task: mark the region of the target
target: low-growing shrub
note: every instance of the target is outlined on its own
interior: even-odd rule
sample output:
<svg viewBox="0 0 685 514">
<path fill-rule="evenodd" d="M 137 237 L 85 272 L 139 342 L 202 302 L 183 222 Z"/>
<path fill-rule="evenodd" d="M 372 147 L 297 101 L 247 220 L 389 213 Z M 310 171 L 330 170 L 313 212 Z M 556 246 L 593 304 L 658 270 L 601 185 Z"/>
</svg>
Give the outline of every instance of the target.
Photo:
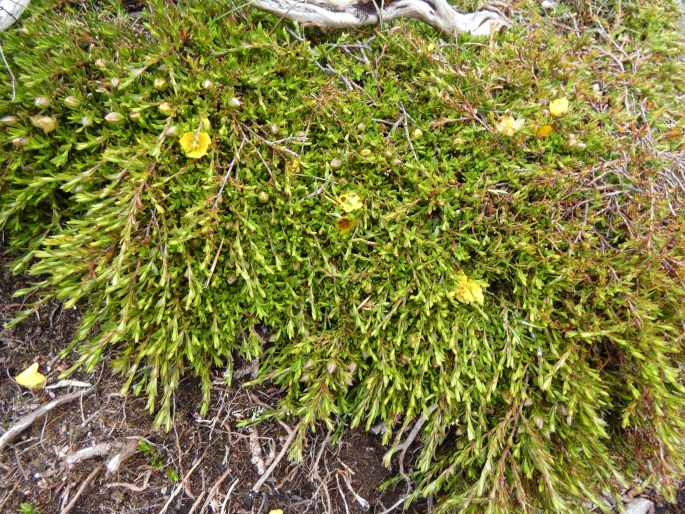
<svg viewBox="0 0 685 514">
<path fill-rule="evenodd" d="M 7 79 L 0 84 L 0 225 L 18 256 L 14 269 L 34 276 L 39 302 L 56 298 L 85 312 L 73 343 L 81 355 L 75 366 L 90 369 L 106 355 L 125 378 L 124 389 L 146 395 L 160 425 L 169 427 L 172 395 L 184 373 L 199 377 L 206 409 L 213 373 L 230 380 L 235 358 L 260 359 L 260 379 L 282 386 L 284 396 L 273 415 L 298 418 L 299 435 L 292 453 L 296 458 L 308 429 L 343 422 L 366 428 L 383 421 L 390 462 L 416 426 L 423 446 L 409 477 L 416 485 L 411 497 L 434 495 L 440 512 L 579 512 L 593 503 L 607 509 L 606 496 L 637 476 L 666 490 L 682 472 L 683 446 L 684 199 L 682 96 L 682 49 L 677 42 L 675 6 L 668 1 L 570 2 L 545 13 L 535 1 L 516 7 L 527 15 L 491 41 L 462 38 L 448 43 L 429 28 L 408 23 L 350 34 L 309 33 L 262 13 L 217 2 L 155 2 L 134 18 L 110 2 L 74 5 L 36 2 L 20 24 L 0 38 L 16 80 L 16 100 Z"/>
</svg>

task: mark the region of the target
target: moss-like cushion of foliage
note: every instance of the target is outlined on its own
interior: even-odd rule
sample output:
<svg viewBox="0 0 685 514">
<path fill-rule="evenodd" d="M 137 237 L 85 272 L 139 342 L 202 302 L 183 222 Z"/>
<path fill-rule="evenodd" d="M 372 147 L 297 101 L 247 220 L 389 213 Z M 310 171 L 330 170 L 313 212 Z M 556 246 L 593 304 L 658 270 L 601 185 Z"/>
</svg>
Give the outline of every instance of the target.
<svg viewBox="0 0 685 514">
<path fill-rule="evenodd" d="M 682 472 L 685 393 L 682 373 L 685 243 L 682 97 L 684 81 L 675 7 L 669 0 L 573 1 L 545 13 L 536 1 L 518 3 L 514 27 L 491 41 L 463 38 L 445 43 L 431 28 L 409 23 L 344 35 L 302 31 L 291 24 L 252 10 L 197 0 L 175 4 L 157 0 L 136 20 L 106 1 L 91 5 L 37 2 L 19 25 L 0 37 L 18 83 L 15 102 L 7 79 L 0 82 L 0 224 L 19 257 L 14 268 L 34 275 L 41 302 L 53 297 L 85 309 L 75 341 L 86 369 L 108 354 L 132 390 L 146 395 L 161 424 L 169 426 L 172 395 L 184 373 L 199 376 L 206 404 L 213 372 L 231 376 L 234 358 L 260 359 L 260 378 L 281 386 L 285 394 L 275 415 L 297 417 L 300 431 L 294 453 L 301 450 L 306 430 L 320 424 L 387 425 L 385 440 L 397 444 L 422 420 L 422 451 L 410 475 L 417 495 L 434 495 L 440 512 L 580 512 L 589 500 L 606 509 L 605 496 L 636 476 L 665 487 Z M 550 113 L 550 101 L 568 98 L 568 112 Z M 212 139 L 205 150 L 199 137 L 201 131 Z"/>
</svg>

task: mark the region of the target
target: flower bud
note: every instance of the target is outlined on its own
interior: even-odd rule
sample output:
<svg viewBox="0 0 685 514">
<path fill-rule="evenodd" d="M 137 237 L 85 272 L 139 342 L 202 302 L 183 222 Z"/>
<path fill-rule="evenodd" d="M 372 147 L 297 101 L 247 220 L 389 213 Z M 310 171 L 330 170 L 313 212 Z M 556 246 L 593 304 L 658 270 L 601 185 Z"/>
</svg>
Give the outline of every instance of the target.
<svg viewBox="0 0 685 514">
<path fill-rule="evenodd" d="M 421 129 L 418 128 L 413 131 L 412 135 L 414 139 L 417 139 L 422 137 L 423 133 Z"/>
<path fill-rule="evenodd" d="M 28 138 L 24 137 L 17 137 L 13 139 L 12 138 L 11 144 L 16 148 L 20 148 L 24 146 L 29 142 Z"/>
<path fill-rule="evenodd" d="M 263 191 L 259 193 L 258 198 L 259 202 L 264 204 L 265 202 L 266 204 L 269 200 L 269 194 L 265 191 Z"/>
<path fill-rule="evenodd" d="M 113 77 L 109 82 L 112 89 L 117 89 L 120 84 L 120 79 L 116 77 Z"/>
<path fill-rule="evenodd" d="M 165 102 L 160 103 L 158 107 L 159 112 L 167 116 L 169 116 L 173 114 L 174 110 L 173 106 L 169 103 L 165 101 Z"/>
<path fill-rule="evenodd" d="M 91 116 L 86 115 L 86 116 L 81 117 L 80 121 L 81 125 L 85 128 L 89 127 L 93 125 L 93 120 Z"/>
<path fill-rule="evenodd" d="M 129 118 L 134 121 L 138 121 L 141 117 L 141 111 L 139 110 L 131 110 L 129 114 Z"/>
<path fill-rule="evenodd" d="M 228 106 L 232 108 L 237 108 L 241 106 L 241 101 L 236 97 L 232 97 L 228 102 Z"/>
<path fill-rule="evenodd" d="M 120 113 L 116 112 L 110 112 L 104 118 L 106 122 L 114 124 L 123 121 L 123 117 Z"/>
<path fill-rule="evenodd" d="M 202 87 L 207 90 L 213 89 L 215 86 L 215 84 L 210 80 L 209 79 L 205 79 L 202 83 Z"/>
<path fill-rule="evenodd" d="M 16 124 L 18 120 L 16 116 L 9 115 L 1 118 L 0 119 L 0 125 L 14 125 Z"/>
<path fill-rule="evenodd" d="M 105 61 L 103 59 L 99 58 L 94 61 L 94 64 L 98 69 L 103 70 L 107 67 L 107 65 Z"/>
<path fill-rule="evenodd" d="M 162 90 L 166 88 L 167 83 L 165 79 L 161 78 L 156 78 L 153 83 L 153 87 L 158 90 Z"/>
<path fill-rule="evenodd" d="M 53 131 L 57 128 L 57 120 L 50 116 L 42 116 L 34 116 L 30 118 L 32 125 L 42 130 L 45 134 L 49 133 Z"/>
<path fill-rule="evenodd" d="M 40 109 L 44 109 L 50 106 L 50 100 L 46 97 L 44 96 L 40 96 L 34 99 L 34 105 Z"/>
<path fill-rule="evenodd" d="M 67 96 L 64 100 L 64 105 L 69 108 L 75 108 L 79 106 L 80 102 L 78 98 L 74 96 Z"/>
<path fill-rule="evenodd" d="M 338 169 L 342 166 L 342 162 L 340 159 L 336 158 L 333 159 L 329 162 L 331 169 Z"/>
<path fill-rule="evenodd" d="M 370 149 L 366 148 L 365 148 L 361 150 L 360 153 L 362 157 L 370 157 L 372 153 Z"/>
<path fill-rule="evenodd" d="M 171 137 L 176 136 L 178 132 L 178 130 L 177 126 L 173 125 L 166 129 L 165 134 L 166 136 Z"/>
</svg>

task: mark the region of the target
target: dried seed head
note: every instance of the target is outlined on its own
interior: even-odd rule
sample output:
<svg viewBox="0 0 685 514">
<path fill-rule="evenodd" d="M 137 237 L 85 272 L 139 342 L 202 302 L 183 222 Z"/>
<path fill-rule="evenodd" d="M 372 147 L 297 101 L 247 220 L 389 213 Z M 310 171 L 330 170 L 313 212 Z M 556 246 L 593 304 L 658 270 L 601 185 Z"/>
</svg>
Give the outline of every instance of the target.
<svg viewBox="0 0 685 514">
<path fill-rule="evenodd" d="M 330 361 L 327 365 L 327 370 L 329 374 L 333 374 L 336 370 L 337 369 L 337 365 L 334 361 Z"/>
<path fill-rule="evenodd" d="M 120 113 L 116 112 L 111 112 L 106 115 L 104 119 L 109 123 L 113 123 L 112 124 L 121 122 L 123 120 L 123 116 Z"/>
<path fill-rule="evenodd" d="M 49 133 L 53 131 L 57 128 L 57 120 L 50 116 L 34 116 L 30 118 L 32 125 L 42 130 L 45 134 Z"/>
<path fill-rule="evenodd" d="M 47 97 L 43 96 L 39 96 L 34 99 L 34 105 L 40 109 L 44 109 L 50 106 L 50 101 Z"/>
</svg>

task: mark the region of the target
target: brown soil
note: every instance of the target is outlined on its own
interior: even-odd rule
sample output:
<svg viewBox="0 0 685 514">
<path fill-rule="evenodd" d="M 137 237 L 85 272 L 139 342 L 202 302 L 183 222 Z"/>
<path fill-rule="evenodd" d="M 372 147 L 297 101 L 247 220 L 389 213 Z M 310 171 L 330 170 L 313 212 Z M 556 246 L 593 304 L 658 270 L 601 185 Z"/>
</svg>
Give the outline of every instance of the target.
<svg viewBox="0 0 685 514">
<path fill-rule="evenodd" d="M 27 430 L 14 443 L 0 453 L 0 513 L 17 513 L 23 502 L 30 503 L 42 514 L 60 513 L 87 478 L 107 458 L 91 458 L 68 469 L 63 458 L 74 451 L 100 443 L 121 444 L 134 437 L 143 437 L 150 443 L 148 451 L 138 451 L 111 477 L 101 469 L 80 495 L 71 514 L 112 513 L 159 513 L 175 493 L 165 513 L 266 513 L 279 507 L 286 513 L 332 513 L 383 512 L 401 498 L 403 487 L 380 494 L 377 487 L 394 473 L 382 466 L 383 449 L 378 437 L 358 431 L 346 431 L 338 444 L 326 443 L 315 467 L 315 461 L 326 438 L 325 429 L 309 436 L 303 463 L 296 464 L 283 459 L 258 495 L 249 494 L 259 475 L 251 459 L 250 428 L 239 428 L 237 423 L 276 401 L 279 391 L 267 388 L 215 385 L 209 413 L 202 418 L 198 413 L 200 395 L 197 383 L 187 378 L 181 385 L 175 400 L 174 428 L 168 433 L 152 428 L 152 419 L 142 398 L 120 396 L 121 378 L 108 372 L 105 361 L 91 375 L 80 371 L 70 378 L 94 383 L 94 393 L 55 410 Z M 31 392 L 17 385 L 12 377 L 37 359 L 50 384 L 57 383 L 59 373 L 71 364 L 74 358 L 60 359 L 59 353 L 69 341 L 80 317 L 77 309 L 66 310 L 56 301 L 47 305 L 14 329 L 1 329 L 21 309 L 24 301 L 12 298 L 13 292 L 31 282 L 12 277 L 7 268 L 7 258 L 0 257 L 0 432 L 42 404 L 76 389 L 68 388 Z M 286 430 L 275 421 L 257 426 L 260 445 L 265 460 L 279 452 L 285 440 Z M 346 484 L 372 506 L 365 512 Z M 422 505 L 414 505 L 408 512 L 426 512 Z"/>
</svg>

